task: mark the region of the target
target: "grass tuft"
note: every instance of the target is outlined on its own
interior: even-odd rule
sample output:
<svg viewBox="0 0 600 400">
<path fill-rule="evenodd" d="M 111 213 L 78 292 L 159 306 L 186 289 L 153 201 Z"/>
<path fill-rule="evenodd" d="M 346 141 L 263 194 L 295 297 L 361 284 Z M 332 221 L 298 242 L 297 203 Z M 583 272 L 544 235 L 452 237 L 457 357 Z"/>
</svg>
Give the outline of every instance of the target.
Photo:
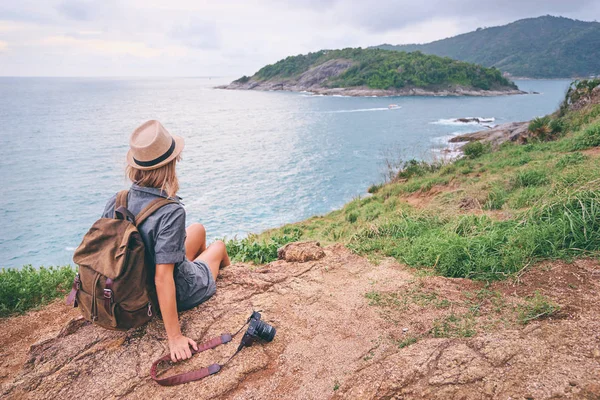
<svg viewBox="0 0 600 400">
<path fill-rule="evenodd" d="M 521 324 L 526 324 L 533 320 L 539 319 L 548 318 L 556 314 L 560 310 L 560 306 L 553 302 L 547 297 L 536 291 L 534 295 L 526 300 L 526 304 L 522 305 L 518 307 L 518 319 Z"/>
</svg>

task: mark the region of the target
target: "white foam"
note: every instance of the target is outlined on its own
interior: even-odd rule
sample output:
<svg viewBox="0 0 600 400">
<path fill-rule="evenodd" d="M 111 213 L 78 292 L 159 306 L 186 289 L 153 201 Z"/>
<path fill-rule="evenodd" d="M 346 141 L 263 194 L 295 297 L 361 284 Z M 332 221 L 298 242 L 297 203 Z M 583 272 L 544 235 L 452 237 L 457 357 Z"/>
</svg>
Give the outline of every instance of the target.
<svg viewBox="0 0 600 400">
<path fill-rule="evenodd" d="M 68 246 L 69 247 L 65 247 L 66 252 L 67 251 L 70 251 L 71 252 L 76 250 L 76 247 L 72 247 Z"/>
<path fill-rule="evenodd" d="M 475 121 L 467 122 L 463 122 L 456 120 L 459 118 L 444 119 L 440 119 L 431 123 L 431 124 L 442 125 L 456 126 L 475 125 L 482 125 L 491 123 L 495 121 L 494 117 L 485 118 L 483 117 L 464 117 L 464 119 L 468 119 L 477 118 L 480 122 Z"/>
</svg>

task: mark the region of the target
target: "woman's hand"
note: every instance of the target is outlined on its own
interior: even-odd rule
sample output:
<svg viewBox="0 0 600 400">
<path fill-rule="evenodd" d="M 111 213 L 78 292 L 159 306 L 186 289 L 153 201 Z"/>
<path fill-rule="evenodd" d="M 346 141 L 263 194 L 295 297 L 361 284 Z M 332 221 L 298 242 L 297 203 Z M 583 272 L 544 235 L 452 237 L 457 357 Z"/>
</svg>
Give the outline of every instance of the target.
<svg viewBox="0 0 600 400">
<path fill-rule="evenodd" d="M 192 355 L 189 345 L 195 350 L 198 350 L 197 344 L 195 341 L 180 334 L 181 335 L 176 336 L 173 338 L 169 338 L 169 346 L 171 358 L 173 362 L 181 361 L 190 358 Z"/>
</svg>

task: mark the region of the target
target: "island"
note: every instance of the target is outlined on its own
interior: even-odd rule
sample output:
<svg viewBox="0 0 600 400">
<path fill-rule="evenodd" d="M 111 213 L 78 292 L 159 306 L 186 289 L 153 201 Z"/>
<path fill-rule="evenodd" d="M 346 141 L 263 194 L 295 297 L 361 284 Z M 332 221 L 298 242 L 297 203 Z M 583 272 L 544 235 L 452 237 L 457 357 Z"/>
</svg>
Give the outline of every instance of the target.
<svg viewBox="0 0 600 400">
<path fill-rule="evenodd" d="M 340 50 L 324 50 L 304 55 L 291 56 L 262 68 L 252 76 L 243 76 L 227 85 L 218 87 L 222 89 L 309 92 L 314 94 L 354 96 L 491 96 L 501 95 L 524 94 L 515 84 L 504 77 L 498 69 L 485 67 L 434 55 L 427 55 L 420 52 L 395 52 L 378 49 L 347 48 Z"/>
</svg>

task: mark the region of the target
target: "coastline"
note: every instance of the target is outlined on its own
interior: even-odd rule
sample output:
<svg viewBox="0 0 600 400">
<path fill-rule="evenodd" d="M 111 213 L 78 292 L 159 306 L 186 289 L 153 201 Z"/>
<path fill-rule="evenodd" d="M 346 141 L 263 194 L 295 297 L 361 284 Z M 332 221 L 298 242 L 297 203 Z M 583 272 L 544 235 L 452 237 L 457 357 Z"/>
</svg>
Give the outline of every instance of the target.
<svg viewBox="0 0 600 400">
<path fill-rule="evenodd" d="M 385 97 L 408 96 L 426 96 L 449 97 L 469 96 L 470 97 L 488 97 L 497 96 L 530 94 L 519 89 L 495 90 L 478 90 L 457 85 L 442 89 L 436 90 L 414 87 L 398 89 L 374 89 L 366 87 L 330 88 L 318 86 L 309 86 L 299 85 L 294 82 L 260 82 L 251 80 L 244 83 L 233 82 L 227 85 L 216 86 L 215 89 L 236 90 L 279 91 L 309 93 L 317 95 L 334 96 L 363 97 Z"/>
</svg>

